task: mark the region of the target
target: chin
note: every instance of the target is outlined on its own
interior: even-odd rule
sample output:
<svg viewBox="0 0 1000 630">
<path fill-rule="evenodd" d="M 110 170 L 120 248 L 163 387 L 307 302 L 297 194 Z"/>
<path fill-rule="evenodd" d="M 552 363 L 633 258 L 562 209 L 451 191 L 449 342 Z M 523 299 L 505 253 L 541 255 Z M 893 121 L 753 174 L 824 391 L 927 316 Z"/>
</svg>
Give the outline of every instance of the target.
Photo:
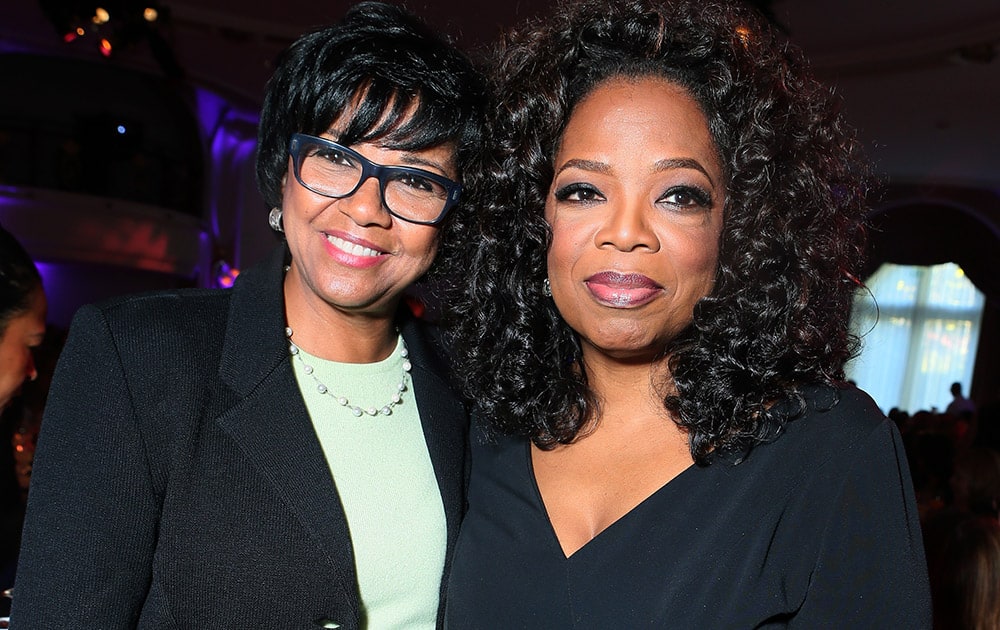
<svg viewBox="0 0 1000 630">
<path fill-rule="evenodd" d="M 672 340 L 676 337 L 676 333 L 666 334 L 653 334 L 648 328 L 642 327 L 638 329 L 631 327 L 615 327 L 615 329 L 608 329 L 602 330 L 592 337 L 583 336 L 589 344 L 599 353 L 609 358 L 631 362 L 639 362 L 644 360 L 651 363 L 662 359 L 666 348 Z"/>
<path fill-rule="evenodd" d="M 659 342 L 655 343 L 623 344 L 621 337 L 606 343 L 588 343 L 596 354 L 618 362 L 631 364 L 654 363 L 663 358 L 666 344 Z"/>
</svg>

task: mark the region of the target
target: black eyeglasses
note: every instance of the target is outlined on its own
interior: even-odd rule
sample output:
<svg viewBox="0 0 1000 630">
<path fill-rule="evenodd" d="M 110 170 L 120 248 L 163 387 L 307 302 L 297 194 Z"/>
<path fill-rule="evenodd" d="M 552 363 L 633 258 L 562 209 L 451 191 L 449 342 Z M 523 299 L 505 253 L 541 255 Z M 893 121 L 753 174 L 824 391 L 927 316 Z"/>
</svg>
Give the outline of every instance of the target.
<svg viewBox="0 0 1000 630">
<path fill-rule="evenodd" d="M 343 198 L 352 195 L 368 178 L 375 177 L 379 182 L 382 201 L 390 214 L 406 221 L 419 224 L 434 225 L 442 221 L 451 207 L 458 201 L 462 189 L 461 185 L 443 176 L 421 169 L 402 166 L 387 166 L 376 164 L 355 151 L 326 139 L 305 134 L 297 133 L 292 135 L 289 146 L 289 153 L 293 160 L 294 174 L 299 184 L 313 192 L 330 198 Z"/>
</svg>

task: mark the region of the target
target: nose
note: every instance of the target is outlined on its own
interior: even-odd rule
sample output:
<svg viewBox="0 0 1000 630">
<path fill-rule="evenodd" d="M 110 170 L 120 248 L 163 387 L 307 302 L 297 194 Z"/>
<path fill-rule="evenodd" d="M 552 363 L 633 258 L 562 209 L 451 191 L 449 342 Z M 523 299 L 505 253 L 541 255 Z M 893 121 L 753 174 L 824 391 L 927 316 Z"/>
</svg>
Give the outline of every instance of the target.
<svg viewBox="0 0 1000 630">
<path fill-rule="evenodd" d="M 369 177 L 350 195 L 339 200 L 338 207 L 344 214 L 348 216 L 359 226 L 378 226 L 387 228 L 391 226 L 392 218 L 388 211 L 384 206 L 378 177 Z"/>
<path fill-rule="evenodd" d="M 606 208 L 608 213 L 600 228 L 595 236 L 596 245 L 600 248 L 611 247 L 623 252 L 630 252 L 636 250 L 648 250 L 653 253 L 659 250 L 660 244 L 657 235 L 650 222 L 650 213 L 656 209 L 646 207 L 643 203 L 628 201 L 616 203 L 607 203 Z"/>
<path fill-rule="evenodd" d="M 26 368 L 26 379 L 29 381 L 35 381 L 39 375 L 37 370 L 33 353 L 29 351 L 28 354 Z"/>
</svg>

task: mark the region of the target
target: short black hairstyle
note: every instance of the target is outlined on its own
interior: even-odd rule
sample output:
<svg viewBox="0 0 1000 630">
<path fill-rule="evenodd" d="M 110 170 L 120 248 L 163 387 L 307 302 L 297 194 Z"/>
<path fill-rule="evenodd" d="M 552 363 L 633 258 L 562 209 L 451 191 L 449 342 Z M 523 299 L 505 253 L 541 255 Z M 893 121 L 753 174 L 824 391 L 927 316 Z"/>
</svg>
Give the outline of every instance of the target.
<svg viewBox="0 0 1000 630">
<path fill-rule="evenodd" d="M 29 309 L 33 293 L 42 286 L 42 279 L 32 259 L 13 235 L 0 226 L 0 337 L 4 333 L 10 320 Z"/>
<path fill-rule="evenodd" d="M 340 23 L 302 36 L 283 53 L 266 90 L 258 132 L 257 183 L 268 207 L 281 207 L 281 179 L 287 172 L 289 139 L 294 132 L 321 136 L 347 108 L 357 105 L 357 110 L 337 140 L 343 144 L 377 141 L 392 149 L 419 150 L 454 142 L 460 174 L 470 154 L 478 149 L 483 86 L 481 77 L 467 57 L 419 19 L 398 6 L 375 2 L 363 2 L 350 8 Z"/>
<path fill-rule="evenodd" d="M 688 435 L 693 459 L 702 465 L 721 452 L 742 454 L 775 434 L 804 408 L 801 386 L 813 383 L 832 385 L 843 378 L 844 364 L 858 346 L 847 325 L 864 249 L 865 193 L 869 174 L 853 132 L 841 116 L 839 99 L 811 77 L 801 53 L 751 10 L 737 3 L 712 0 L 565 0 L 553 16 L 530 22 L 503 42 L 490 69 L 492 102 L 487 106 L 485 137 L 490 139 L 470 177 L 478 213 L 477 229 L 468 231 L 464 259 L 452 273 L 462 275 L 462 289 L 452 296 L 449 321 L 456 373 L 466 394 L 499 432 L 529 437 L 542 449 L 574 441 L 595 409 L 577 337 L 542 290 L 551 233 L 543 214 L 558 143 L 575 105 L 597 86 L 614 77 L 661 77 L 686 89 L 702 108 L 725 172 L 726 200 L 714 288 L 694 308 L 691 324 L 661 350 L 668 358 L 673 393 L 664 398 L 664 407 Z"/>
</svg>

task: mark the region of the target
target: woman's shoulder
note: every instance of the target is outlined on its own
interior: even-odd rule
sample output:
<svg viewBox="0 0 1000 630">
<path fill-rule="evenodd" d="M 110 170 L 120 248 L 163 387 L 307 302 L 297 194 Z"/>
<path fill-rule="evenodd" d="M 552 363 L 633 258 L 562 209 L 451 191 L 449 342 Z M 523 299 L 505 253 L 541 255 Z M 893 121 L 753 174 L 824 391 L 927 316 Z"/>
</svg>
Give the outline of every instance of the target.
<svg viewBox="0 0 1000 630">
<path fill-rule="evenodd" d="M 817 470 L 829 465 L 846 466 L 863 452 L 882 453 L 890 457 L 896 457 L 894 442 L 895 428 L 867 393 L 848 383 L 832 385 L 811 385 L 800 388 L 796 396 L 782 403 L 787 409 L 796 409 L 801 412 L 784 422 L 776 438 L 755 448 L 748 459 L 771 459 L 781 462 L 782 467 L 800 465 L 807 469 Z"/>
<path fill-rule="evenodd" d="M 871 433 L 891 424 L 871 397 L 864 391 L 849 383 L 839 383 L 835 385 L 814 385 L 801 388 L 801 394 L 804 404 L 802 417 L 789 423 L 789 429 L 799 424 L 803 431 L 820 433 L 828 439 L 832 439 L 831 432 L 841 436 L 835 441 L 853 442 L 866 439 Z"/>
<path fill-rule="evenodd" d="M 107 321 L 120 324 L 136 321 L 152 324 L 161 322 L 184 321 L 201 318 L 214 313 L 222 305 L 229 301 L 228 291 L 215 289 L 189 288 L 151 291 L 118 296 L 85 306 L 80 311 L 80 315 L 92 317 L 96 315 Z"/>
<path fill-rule="evenodd" d="M 232 289 L 200 288 L 183 288 L 137 293 L 115 297 L 81 308 L 74 318 L 74 329 L 103 328 L 115 339 L 136 347 L 144 347 L 149 344 L 182 343 L 186 340 L 195 343 L 212 342 L 220 337 L 229 326 L 252 327 L 253 321 L 262 319 L 262 315 L 282 312 L 280 287 L 282 251 L 277 249 L 269 258 L 250 268 L 240 275 Z M 232 316 L 238 317 L 230 322 Z"/>
<path fill-rule="evenodd" d="M 85 337 L 99 343 L 102 338 L 108 340 L 122 352 L 144 354 L 169 346 L 183 346 L 192 344 L 201 346 L 213 339 L 225 328 L 229 300 L 228 291 L 204 289 L 183 289 L 126 295 L 84 306 L 75 314 L 70 331 L 70 339 Z"/>
</svg>

